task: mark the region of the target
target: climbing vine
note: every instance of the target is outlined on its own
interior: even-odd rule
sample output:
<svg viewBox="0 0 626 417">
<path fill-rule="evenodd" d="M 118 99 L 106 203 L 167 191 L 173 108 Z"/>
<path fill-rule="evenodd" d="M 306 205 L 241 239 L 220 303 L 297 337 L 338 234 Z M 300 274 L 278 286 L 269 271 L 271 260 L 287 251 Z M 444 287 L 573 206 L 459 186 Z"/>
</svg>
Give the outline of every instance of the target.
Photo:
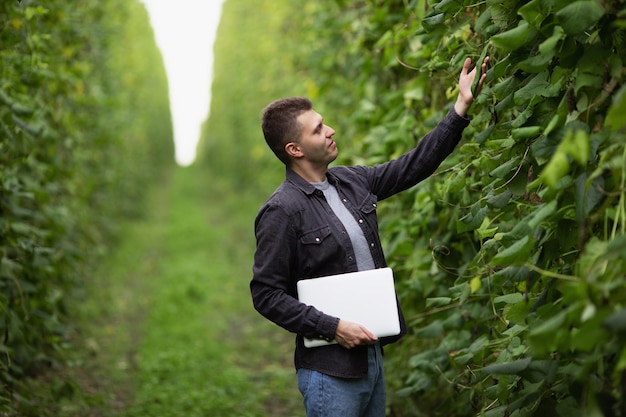
<svg viewBox="0 0 626 417">
<path fill-rule="evenodd" d="M 305 65 L 320 89 L 318 101 L 343 141 L 342 163 L 375 163 L 402 154 L 441 119 L 456 95 L 455 86 L 464 59 L 468 56 L 477 61 L 484 52 L 492 57 L 486 85 L 471 110 L 472 120 L 459 147 L 430 180 L 381 205 L 381 233 L 410 325 L 409 335 L 388 356 L 392 416 L 439 415 L 561 415 L 624 415 L 626 408 L 626 352 L 624 341 L 626 326 L 626 201 L 625 94 L 624 77 L 626 9 L 623 1 L 568 0 L 404 1 L 371 0 L 356 3 L 340 1 L 316 9 L 307 45 L 315 49 Z"/>
</svg>

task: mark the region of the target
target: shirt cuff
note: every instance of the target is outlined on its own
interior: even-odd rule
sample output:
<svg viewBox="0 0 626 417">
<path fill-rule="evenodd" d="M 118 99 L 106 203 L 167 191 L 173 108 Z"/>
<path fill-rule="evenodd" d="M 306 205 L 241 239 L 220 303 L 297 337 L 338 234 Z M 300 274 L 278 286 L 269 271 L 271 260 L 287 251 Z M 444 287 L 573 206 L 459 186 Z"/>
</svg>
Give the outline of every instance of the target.
<svg viewBox="0 0 626 417">
<path fill-rule="evenodd" d="M 323 339 L 327 341 L 332 341 L 335 337 L 336 332 L 338 324 L 340 319 L 332 316 L 326 315 L 322 315 L 317 327 L 319 338 Z"/>
<path fill-rule="evenodd" d="M 467 125 L 468 124 L 470 123 L 471 119 L 468 115 L 464 116 L 459 115 L 454 108 L 452 105 L 448 113 L 448 116 L 460 120 Z"/>
</svg>

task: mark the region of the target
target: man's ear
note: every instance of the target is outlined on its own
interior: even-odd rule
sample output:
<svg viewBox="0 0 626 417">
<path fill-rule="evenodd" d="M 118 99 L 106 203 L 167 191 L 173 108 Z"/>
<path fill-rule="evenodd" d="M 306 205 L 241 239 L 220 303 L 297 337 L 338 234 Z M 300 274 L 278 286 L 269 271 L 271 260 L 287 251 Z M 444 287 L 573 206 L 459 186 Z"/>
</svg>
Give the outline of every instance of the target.
<svg viewBox="0 0 626 417">
<path fill-rule="evenodd" d="M 296 158 L 302 157 L 303 155 L 301 150 L 298 144 L 294 142 L 288 142 L 285 146 L 285 150 L 287 154 L 291 157 Z"/>
</svg>

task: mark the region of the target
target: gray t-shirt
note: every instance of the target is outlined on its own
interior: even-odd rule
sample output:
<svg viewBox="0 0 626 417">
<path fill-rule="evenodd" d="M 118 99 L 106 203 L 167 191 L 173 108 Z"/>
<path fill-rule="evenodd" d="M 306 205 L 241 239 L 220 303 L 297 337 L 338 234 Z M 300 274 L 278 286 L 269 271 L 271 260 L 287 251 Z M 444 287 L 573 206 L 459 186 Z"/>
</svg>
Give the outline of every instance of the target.
<svg viewBox="0 0 626 417">
<path fill-rule="evenodd" d="M 326 199 L 332 210 L 342 223 L 346 229 L 354 249 L 358 268 L 358 271 L 374 269 L 375 265 L 366 240 L 362 230 L 352 215 L 342 202 L 335 187 L 326 180 L 321 183 L 311 183 L 317 188 L 323 192 Z"/>
</svg>

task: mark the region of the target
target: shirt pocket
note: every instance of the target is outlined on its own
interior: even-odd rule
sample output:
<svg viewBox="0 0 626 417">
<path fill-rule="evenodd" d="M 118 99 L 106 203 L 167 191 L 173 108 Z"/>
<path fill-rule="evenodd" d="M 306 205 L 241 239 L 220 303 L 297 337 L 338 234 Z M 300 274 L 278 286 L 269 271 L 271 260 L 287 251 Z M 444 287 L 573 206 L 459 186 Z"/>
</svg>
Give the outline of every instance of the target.
<svg viewBox="0 0 626 417">
<path fill-rule="evenodd" d="M 330 226 L 325 226 L 316 228 L 302 233 L 299 239 L 300 247 L 300 259 L 303 270 L 302 272 L 304 276 L 314 275 L 322 275 L 327 268 L 331 268 L 341 264 L 345 251 L 341 248 L 336 239 L 333 235 Z"/>
<path fill-rule="evenodd" d="M 309 231 L 303 233 L 300 238 L 300 242 L 304 245 L 322 245 L 327 238 L 331 235 L 331 231 L 329 226 L 324 226 L 319 228 Z"/>
<path fill-rule="evenodd" d="M 364 201 L 360 204 L 359 211 L 365 215 L 376 215 L 377 203 L 378 201 L 376 195 L 372 194 L 368 194 Z"/>
</svg>

